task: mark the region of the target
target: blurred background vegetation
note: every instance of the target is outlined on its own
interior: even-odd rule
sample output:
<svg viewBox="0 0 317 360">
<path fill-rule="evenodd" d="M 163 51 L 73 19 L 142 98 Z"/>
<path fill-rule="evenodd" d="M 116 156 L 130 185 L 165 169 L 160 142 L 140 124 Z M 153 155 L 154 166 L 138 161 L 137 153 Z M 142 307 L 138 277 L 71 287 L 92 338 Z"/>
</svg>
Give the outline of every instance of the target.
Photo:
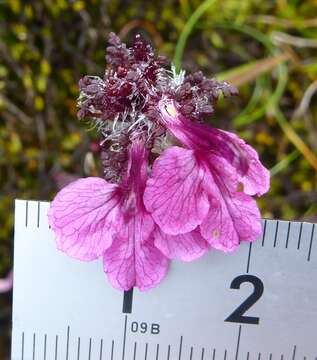
<svg viewBox="0 0 317 360">
<path fill-rule="evenodd" d="M 13 229 L 13 202 L 15 198 L 50 200 L 60 185 L 78 175 L 82 176 L 98 173 L 98 148 L 94 134 L 76 119 L 77 82 L 85 74 L 102 75 L 105 67 L 105 47 L 108 33 L 115 30 L 128 44 L 138 31 L 163 54 L 168 56 L 188 71 L 202 70 L 208 75 L 227 80 L 238 86 L 241 97 L 220 102 L 215 115 L 209 122 L 214 126 L 235 131 L 258 150 L 262 160 L 272 173 L 271 192 L 259 201 L 264 217 L 317 221 L 317 94 L 317 0 L 206 0 L 92 0 L 88 1 L 78 0 L 1 0 L 0 5 L 0 246 L 0 276 L 6 276 L 12 265 Z M 9 358 L 10 309 L 11 293 L 0 296 L 0 360 Z"/>
</svg>

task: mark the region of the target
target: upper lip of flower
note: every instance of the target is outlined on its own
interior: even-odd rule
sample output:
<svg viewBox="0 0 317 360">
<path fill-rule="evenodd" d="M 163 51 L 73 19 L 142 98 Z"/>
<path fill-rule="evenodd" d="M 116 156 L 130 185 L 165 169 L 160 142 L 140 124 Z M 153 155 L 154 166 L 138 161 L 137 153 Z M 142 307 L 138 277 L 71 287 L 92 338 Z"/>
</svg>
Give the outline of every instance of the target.
<svg viewBox="0 0 317 360">
<path fill-rule="evenodd" d="M 171 124 L 182 126 L 182 118 L 177 115 L 185 116 L 190 122 L 198 122 L 204 117 L 213 113 L 213 106 L 221 91 L 225 95 L 236 95 L 236 89 L 225 83 L 218 82 L 213 79 L 208 79 L 200 72 L 186 76 L 184 71 L 177 73 L 174 67 L 170 71 L 162 66 L 167 62 L 156 56 L 150 45 L 146 45 L 139 36 L 136 37 L 131 47 L 127 47 L 115 34 L 110 34 L 109 39 L 110 45 L 107 49 L 107 59 L 109 66 L 106 70 L 103 78 L 95 76 L 87 76 L 80 80 L 79 85 L 81 91 L 78 102 L 79 109 L 78 117 L 91 117 L 104 139 L 103 151 L 107 166 L 105 170 L 107 179 L 116 182 L 120 181 L 126 165 L 128 145 L 137 140 L 143 140 L 150 152 L 168 139 L 167 132 Z M 120 161 L 112 161 L 108 159 L 120 157 Z"/>
<path fill-rule="evenodd" d="M 220 83 L 214 80 L 205 78 L 201 72 L 186 76 L 184 71 L 177 73 L 174 68 L 170 71 L 163 67 L 164 61 L 159 57 L 155 57 L 152 48 L 144 43 L 138 35 L 132 46 L 128 49 L 116 35 L 110 33 L 107 60 L 111 67 L 106 71 L 103 79 L 96 77 L 84 77 L 80 82 L 81 94 L 79 98 L 79 117 L 91 116 L 102 120 L 104 127 L 109 120 L 136 123 L 141 116 L 147 117 L 151 122 L 156 123 L 155 113 L 159 101 L 166 97 L 174 100 L 179 106 L 181 113 L 193 120 L 197 120 L 201 117 L 213 113 L 213 105 L 221 91 L 226 95 L 233 95 L 237 92 L 235 88 L 225 83 Z"/>
</svg>

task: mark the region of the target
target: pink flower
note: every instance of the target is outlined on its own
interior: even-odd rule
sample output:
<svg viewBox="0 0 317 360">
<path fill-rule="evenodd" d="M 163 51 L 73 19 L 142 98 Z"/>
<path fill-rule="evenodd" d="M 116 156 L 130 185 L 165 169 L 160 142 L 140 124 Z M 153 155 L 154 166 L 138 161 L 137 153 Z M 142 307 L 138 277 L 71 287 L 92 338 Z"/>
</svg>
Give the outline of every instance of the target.
<svg viewBox="0 0 317 360">
<path fill-rule="evenodd" d="M 129 160 L 127 173 L 121 184 L 111 184 L 101 178 L 91 177 L 78 180 L 70 184 L 59 192 L 51 204 L 49 212 L 49 224 L 56 234 L 57 248 L 72 257 L 81 260 L 88 261 L 103 257 L 104 269 L 114 287 L 123 290 L 127 290 L 135 286 L 141 290 L 145 290 L 156 286 L 165 276 L 168 266 L 168 259 L 177 257 L 187 261 L 192 260 L 204 254 L 208 248 L 208 244 L 196 230 L 191 233 L 174 236 L 168 235 L 161 231 L 145 208 L 143 201 L 144 190 L 147 177 L 147 152 L 141 143 L 135 142 L 129 152 Z"/>
<path fill-rule="evenodd" d="M 148 181 L 144 196 L 145 206 L 163 232 L 167 234 L 178 235 L 198 229 L 203 237 L 212 247 L 226 251 L 232 251 L 239 245 L 240 241 L 254 241 L 261 235 L 261 224 L 260 213 L 254 200 L 250 195 L 261 195 L 269 189 L 269 173 L 259 161 L 257 153 L 248 145 L 234 134 L 191 122 L 179 113 L 173 101 L 164 99 L 160 102 L 159 106 L 162 121 L 170 132 L 184 145 L 186 149 L 175 146 L 168 149 L 154 162 L 151 177 Z"/>
<path fill-rule="evenodd" d="M 237 95 L 237 89 L 229 84 L 206 78 L 201 72 L 186 75 L 184 71 L 177 73 L 173 67 L 169 70 L 163 66 L 167 62 L 161 57 L 156 57 L 153 49 L 142 40 L 140 36 L 136 36 L 131 47 L 126 47 L 115 34 L 110 34 L 106 57 L 108 65 L 102 78 L 97 76 L 86 76 L 79 82 L 80 92 L 78 103 L 80 119 L 88 116 L 101 137 L 100 148 L 104 179 L 92 177 L 73 182 L 60 191 L 52 202 L 49 214 L 49 222 L 55 233 L 58 248 L 76 259 L 88 261 L 102 257 L 105 271 L 114 287 L 125 290 L 135 286 L 142 290 L 153 288 L 163 279 L 167 271 L 169 259 L 192 261 L 207 252 L 211 247 L 228 251 L 235 249 L 241 240 L 252 241 L 259 237 L 261 230 L 260 214 L 252 195 L 263 195 L 269 188 L 269 174 L 259 161 L 257 152 L 234 134 L 205 126 L 200 122 L 214 113 L 214 106 L 221 92 L 224 96 Z M 176 138 L 183 147 L 172 146 Z"/>
<path fill-rule="evenodd" d="M 7 276 L 6 278 L 1 278 L 0 281 L 0 294 L 3 293 L 10 292 L 8 291 L 12 290 L 13 284 L 13 271 L 11 270 Z"/>
</svg>

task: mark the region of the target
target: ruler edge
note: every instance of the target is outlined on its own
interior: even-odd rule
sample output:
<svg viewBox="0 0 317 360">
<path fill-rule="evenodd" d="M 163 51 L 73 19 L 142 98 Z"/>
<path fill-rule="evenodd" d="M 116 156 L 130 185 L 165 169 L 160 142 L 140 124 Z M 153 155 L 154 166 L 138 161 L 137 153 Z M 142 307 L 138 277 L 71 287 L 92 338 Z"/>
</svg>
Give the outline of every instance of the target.
<svg viewBox="0 0 317 360">
<path fill-rule="evenodd" d="M 16 209 L 19 204 L 30 202 L 48 204 L 49 204 L 53 201 L 46 200 L 42 200 L 24 199 L 17 198 L 15 199 L 14 200 L 14 220 L 16 217 Z M 306 221 L 296 220 L 290 220 L 278 218 L 274 219 L 270 218 L 261 218 L 262 221 L 270 221 L 275 222 L 273 221 L 280 222 L 285 222 L 302 224 L 317 225 L 317 222 Z M 15 226 L 15 221 L 14 224 Z"/>
</svg>

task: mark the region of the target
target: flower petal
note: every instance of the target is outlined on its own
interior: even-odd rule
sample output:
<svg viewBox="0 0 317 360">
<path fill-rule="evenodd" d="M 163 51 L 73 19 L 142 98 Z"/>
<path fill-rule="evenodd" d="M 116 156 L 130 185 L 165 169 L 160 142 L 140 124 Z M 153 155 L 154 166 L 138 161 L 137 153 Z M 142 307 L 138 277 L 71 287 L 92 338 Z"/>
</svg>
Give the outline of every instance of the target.
<svg viewBox="0 0 317 360">
<path fill-rule="evenodd" d="M 128 290 L 135 286 L 142 290 L 147 290 L 156 286 L 165 277 L 168 267 L 168 260 L 154 245 L 153 231 L 154 225 L 152 218 L 147 214 L 138 214 L 129 220 L 130 221 L 121 228 L 113 242 L 112 246 L 104 252 L 104 269 L 107 274 L 110 281 L 115 288 L 122 290 Z"/>
<path fill-rule="evenodd" d="M 270 186 L 270 174 L 268 170 L 264 167 L 260 161 L 257 153 L 250 145 L 246 144 L 244 140 L 232 133 L 223 131 L 230 139 L 237 158 L 244 159 L 247 165 L 246 171 L 241 171 L 242 169 L 237 166 L 237 169 L 240 174 L 240 181 L 244 186 L 244 192 L 249 195 L 262 195 L 268 191 Z"/>
<path fill-rule="evenodd" d="M 244 186 L 244 192 L 249 195 L 256 195 L 260 196 L 268 191 L 270 179 L 269 172 L 260 162 L 257 152 L 236 135 L 232 133 L 210 127 L 203 124 L 191 122 L 188 118 L 184 117 L 178 110 L 173 100 L 167 99 L 163 99 L 159 104 L 160 113 L 162 122 L 177 139 L 188 148 L 194 150 L 198 153 L 206 154 L 207 152 L 216 154 L 224 158 L 230 164 L 234 167 L 239 176 L 239 180 Z"/>
<path fill-rule="evenodd" d="M 239 245 L 239 237 L 233 225 L 232 219 L 225 204 L 222 202 L 220 202 L 216 199 L 211 199 L 210 202 L 211 207 L 207 216 L 205 220 L 200 227 L 202 236 L 209 242 L 210 246 L 216 249 L 221 250 L 227 252 L 235 250 Z"/>
<path fill-rule="evenodd" d="M 151 214 L 164 233 L 175 235 L 189 232 L 195 229 L 204 219 L 208 211 L 208 198 L 202 190 L 202 186 L 204 179 L 204 171 L 197 167 L 193 150 L 183 149 L 175 146 L 168 149 L 154 162 L 152 173 L 152 177 L 147 181 L 144 197 L 144 202 L 147 209 Z"/>
<path fill-rule="evenodd" d="M 97 258 L 103 254 L 105 250 L 111 245 L 112 239 L 112 233 L 111 229 L 117 220 L 117 212 L 121 197 L 120 190 L 117 185 L 107 183 L 105 180 L 95 177 L 90 177 L 77 180 L 64 188 L 58 193 L 52 202 L 48 214 L 49 224 L 55 233 L 58 249 L 77 259 L 89 261 Z"/>
<path fill-rule="evenodd" d="M 201 235 L 198 229 L 196 229 L 188 233 L 176 235 L 170 235 L 166 234 L 159 230 L 155 233 L 155 245 L 164 255 L 170 259 L 178 258 L 183 261 L 191 261 L 196 259 L 200 257 L 206 253 L 209 249 L 209 245 L 206 241 Z"/>
<path fill-rule="evenodd" d="M 13 284 L 13 271 L 11 270 L 7 276 L 6 278 L 0 278 L 0 294 L 3 293 L 5 293 L 11 290 L 12 290 Z"/>
<path fill-rule="evenodd" d="M 262 230 L 260 213 L 256 203 L 252 197 L 241 192 L 230 192 L 222 186 L 220 186 L 217 196 L 214 188 L 213 190 L 214 196 L 210 195 L 210 210 L 205 220 L 200 227 L 202 236 L 208 241 L 211 246 L 217 249 L 225 251 L 232 251 L 237 248 L 241 241 L 252 241 L 256 240 L 260 237 Z"/>
</svg>

